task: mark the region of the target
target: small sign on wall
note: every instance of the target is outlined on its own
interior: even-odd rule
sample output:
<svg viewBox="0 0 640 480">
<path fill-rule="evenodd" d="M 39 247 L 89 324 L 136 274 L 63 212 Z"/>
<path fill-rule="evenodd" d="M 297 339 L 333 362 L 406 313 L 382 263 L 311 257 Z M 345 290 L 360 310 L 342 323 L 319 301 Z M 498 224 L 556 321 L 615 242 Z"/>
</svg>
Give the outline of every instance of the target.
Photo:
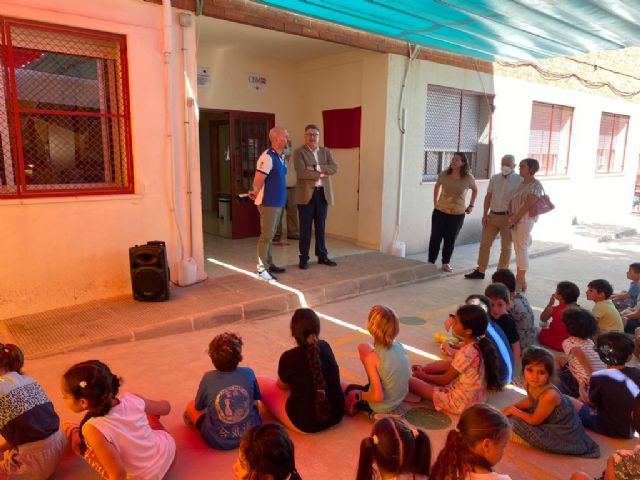
<svg viewBox="0 0 640 480">
<path fill-rule="evenodd" d="M 197 69 L 197 84 L 198 88 L 209 88 L 211 85 L 210 71 L 209 67 L 202 67 L 198 66 Z"/>
<path fill-rule="evenodd" d="M 253 91 L 262 92 L 266 92 L 268 83 L 267 81 L 267 77 L 264 75 L 256 73 L 248 73 L 247 76 L 248 87 Z"/>
</svg>

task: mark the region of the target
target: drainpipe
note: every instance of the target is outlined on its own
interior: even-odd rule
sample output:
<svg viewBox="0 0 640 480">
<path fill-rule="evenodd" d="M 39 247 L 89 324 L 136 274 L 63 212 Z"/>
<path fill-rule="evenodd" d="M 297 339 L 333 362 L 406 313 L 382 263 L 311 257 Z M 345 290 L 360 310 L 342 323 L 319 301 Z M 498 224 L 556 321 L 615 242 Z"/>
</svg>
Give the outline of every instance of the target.
<svg viewBox="0 0 640 480">
<path fill-rule="evenodd" d="M 174 84 L 172 68 L 173 66 L 173 55 L 172 42 L 173 28 L 171 0 L 163 0 L 163 46 L 164 64 L 165 82 L 166 122 L 166 128 L 168 144 L 170 188 L 169 187 L 170 201 L 170 208 L 178 236 L 181 263 L 185 256 L 183 235 L 178 216 L 178 209 L 176 191 L 177 153 L 176 130 L 173 120 L 175 116 L 174 99 Z"/>
<path fill-rule="evenodd" d="M 391 250 L 391 254 L 402 257 L 406 256 L 406 243 L 402 241 L 398 240 L 400 231 L 402 206 L 403 169 L 406 143 L 406 110 L 403 106 L 407 80 L 410 68 L 412 63 L 419 54 L 420 48 L 418 45 L 413 52 L 409 44 L 409 58 L 406 65 L 403 81 L 401 87 L 398 109 L 398 125 L 401 135 L 400 155 L 399 164 L 399 177 L 397 203 L 396 226 Z"/>
<path fill-rule="evenodd" d="M 193 116 L 194 99 L 192 94 L 188 68 L 188 32 L 187 28 L 192 26 L 192 15 L 185 13 L 180 13 L 179 18 L 182 35 L 182 54 L 184 101 L 185 157 L 185 169 L 186 201 L 188 225 L 186 229 L 189 235 L 187 256 L 183 255 L 180 265 L 179 278 L 179 285 L 184 286 L 194 284 L 197 280 L 197 263 L 193 256 L 193 240 L 194 236 L 193 227 L 193 201 L 191 179 L 191 168 L 192 156 L 191 133 L 192 129 L 191 120 Z"/>
</svg>

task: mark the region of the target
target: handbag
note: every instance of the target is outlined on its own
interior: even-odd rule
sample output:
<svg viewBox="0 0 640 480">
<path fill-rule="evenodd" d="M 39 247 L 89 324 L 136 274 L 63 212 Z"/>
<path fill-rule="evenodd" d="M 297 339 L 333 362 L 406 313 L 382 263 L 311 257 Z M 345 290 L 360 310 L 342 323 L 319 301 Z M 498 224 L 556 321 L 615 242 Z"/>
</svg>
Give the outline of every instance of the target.
<svg viewBox="0 0 640 480">
<path fill-rule="evenodd" d="M 534 205 L 530 207 L 529 212 L 529 217 L 535 217 L 541 215 L 550 211 L 554 209 L 555 205 L 551 201 L 549 196 L 545 192 L 543 186 L 543 194 L 539 197 Z"/>
</svg>

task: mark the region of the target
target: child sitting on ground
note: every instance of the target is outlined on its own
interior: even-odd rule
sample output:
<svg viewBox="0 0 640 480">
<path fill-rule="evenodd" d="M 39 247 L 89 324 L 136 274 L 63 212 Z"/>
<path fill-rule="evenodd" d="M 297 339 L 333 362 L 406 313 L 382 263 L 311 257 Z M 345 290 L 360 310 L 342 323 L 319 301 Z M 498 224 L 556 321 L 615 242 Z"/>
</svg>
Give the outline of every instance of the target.
<svg viewBox="0 0 640 480">
<path fill-rule="evenodd" d="M 491 302 L 485 295 L 479 294 L 471 294 L 465 300 L 465 304 L 472 305 L 478 305 L 486 311 L 489 322 L 487 326 L 486 337 L 492 344 L 497 354 L 498 366 L 498 376 L 501 384 L 506 385 L 510 383 L 512 379 L 514 361 L 510 345 L 504 332 L 489 315 L 491 307 Z M 442 351 L 446 354 L 451 357 L 455 356 L 456 351 L 461 347 L 461 343 L 455 343 L 445 342 L 440 345 Z M 444 323 L 445 330 L 449 331 L 453 325 L 455 318 L 455 314 L 450 314 Z"/>
<path fill-rule="evenodd" d="M 640 478 L 640 442 L 633 450 L 618 450 L 608 458 L 606 467 L 600 480 L 630 480 Z M 636 431 L 640 432 L 640 395 L 635 398 L 632 415 L 632 423 Z M 583 472 L 577 472 L 572 475 L 571 480 L 593 480 L 592 477 Z"/>
<path fill-rule="evenodd" d="M 510 297 L 510 307 L 508 311 L 514 320 L 519 337 L 521 351 L 535 343 L 536 339 L 535 317 L 533 311 L 529 302 L 522 292 L 516 292 L 516 281 L 514 273 L 508 269 L 498 269 L 492 276 L 492 282 L 497 283 L 502 283 L 508 288 Z"/>
<path fill-rule="evenodd" d="M 575 398 L 579 398 L 586 402 L 588 398 L 589 384 L 592 373 L 606 367 L 597 354 L 592 338 L 596 335 L 598 328 L 597 321 L 590 311 L 576 306 L 573 306 L 564 310 L 562 314 L 562 320 L 569 335 L 562 343 L 563 350 L 566 355 L 555 358 L 560 369 L 558 376 L 559 382 L 558 386 L 561 392 Z"/>
<path fill-rule="evenodd" d="M 598 336 L 596 346 L 598 354 L 606 366 L 606 369 L 594 372 L 591 377 L 589 392 L 589 404 L 575 403 L 584 426 L 596 432 L 607 436 L 621 438 L 633 438 L 633 429 L 629 421 L 635 397 L 640 393 L 640 369 L 624 365 L 631 359 L 634 348 L 634 342 L 628 335 L 618 332 L 608 332 Z"/>
<path fill-rule="evenodd" d="M 508 339 L 512 350 L 514 361 L 517 365 L 521 356 L 520 339 L 516 326 L 515 321 L 509 313 L 510 301 L 509 291 L 505 285 L 501 283 L 493 283 L 485 288 L 485 295 L 491 300 L 491 310 L 490 314 L 497 324 L 501 327 Z"/>
<path fill-rule="evenodd" d="M 482 403 L 478 403 L 466 409 L 462 414 L 455 429 L 449 431 L 444 448 L 440 452 L 431 470 L 430 478 L 452 480 L 512 480 L 509 476 L 493 472 L 493 468 L 501 459 L 510 437 L 511 430 L 509 422 L 505 416 L 492 406 Z"/>
<path fill-rule="evenodd" d="M 405 423 L 397 419 L 386 417 L 377 421 L 373 428 L 372 435 L 361 440 L 358 468 L 356 480 L 391 479 L 397 479 L 426 480 L 431 462 L 431 447 L 429 438 L 423 430 L 412 429 Z"/>
<path fill-rule="evenodd" d="M 586 433 L 570 399 L 558 391 L 549 381 L 553 377 L 555 364 L 553 355 L 544 348 L 533 346 L 525 350 L 522 359 L 523 375 L 527 396 L 521 400 L 505 408 L 502 413 L 510 417 L 513 429 L 512 441 L 523 443 L 544 451 L 560 454 L 596 458 L 600 456 L 599 446 Z"/>
<path fill-rule="evenodd" d="M 630 264 L 626 275 L 628 280 L 631 280 L 630 285 L 628 290 L 616 294 L 612 294 L 610 298 L 613 302 L 615 306 L 621 313 L 628 309 L 636 308 L 638 297 L 640 290 L 640 262 Z"/>
<path fill-rule="evenodd" d="M 147 399 L 128 393 L 118 395 L 121 379 L 113 374 L 107 365 L 97 360 L 90 360 L 72 366 L 64 375 L 62 381 L 63 398 L 70 409 L 75 413 L 87 411 L 79 426 L 68 424 L 65 433 L 69 437 L 73 450 L 84 458 L 103 478 L 112 479 L 133 478 L 141 480 L 155 480 L 163 478 L 167 473 L 175 459 L 176 447 L 174 439 L 166 432 L 158 420 L 160 415 L 167 415 L 172 408 L 167 400 L 156 401 Z"/>
<path fill-rule="evenodd" d="M 290 330 L 297 346 L 283 353 L 279 361 L 277 380 L 264 376 L 259 376 L 258 380 L 262 394 L 262 403 L 290 430 L 313 433 L 329 428 L 339 423 L 343 417 L 345 401 L 340 381 L 339 369 L 330 345 L 319 338 L 320 330 L 320 318 L 311 308 L 300 308 L 295 311 L 291 319 Z"/>
<path fill-rule="evenodd" d="M 376 305 L 371 308 L 367 323 L 367 329 L 374 339 L 374 345 L 367 343 L 358 345 L 359 356 L 364 366 L 369 382 L 368 386 L 349 385 L 345 391 L 346 399 L 345 411 L 351 415 L 358 411 L 364 411 L 375 418 L 377 414 L 400 414 L 399 408 L 408 391 L 410 372 L 407 354 L 403 346 L 395 339 L 399 332 L 399 321 L 395 313 L 388 306 Z"/>
<path fill-rule="evenodd" d="M 263 425 L 255 426 L 246 431 L 241 440 L 237 459 L 232 468 L 235 480 L 302 480 L 296 469 L 294 445 L 284 427 L 279 424 L 265 424 Z"/>
<path fill-rule="evenodd" d="M 194 401 L 189 403 L 184 414 L 185 424 L 198 428 L 203 439 L 212 448 L 224 450 L 237 448 L 245 430 L 262 422 L 256 403 L 260 398 L 260 392 L 253 369 L 246 367 L 237 367 L 242 358 L 242 339 L 234 333 L 226 332 L 215 336 L 209 345 L 208 354 L 215 368 L 203 375 Z"/>
<path fill-rule="evenodd" d="M 597 279 L 589 282 L 586 294 L 587 299 L 595 302 L 592 312 L 598 321 L 599 331 L 601 333 L 612 331 L 622 332 L 624 330 L 622 318 L 610 298 L 614 289 L 607 280 L 601 279 Z"/>
<path fill-rule="evenodd" d="M 458 308 L 453 326 L 453 332 L 462 342 L 462 346 L 455 354 L 452 360 L 442 360 L 424 366 L 412 365 L 412 376 L 409 381 L 409 389 L 424 398 L 433 400 L 436 410 L 444 410 L 457 415 L 472 404 L 486 401 L 486 389 L 499 390 L 503 387 L 499 379 L 496 353 L 490 341 L 485 337 L 488 321 L 487 313 L 478 305 L 464 305 Z"/>
<path fill-rule="evenodd" d="M 576 306 L 580 293 L 579 287 L 574 283 L 567 281 L 562 281 L 557 284 L 555 292 L 552 294 L 548 303 L 540 315 L 541 327 L 538 337 L 538 341 L 542 345 L 557 351 L 562 351 L 562 343 L 569 335 L 562 320 L 562 313 L 568 306 Z M 546 323 L 551 317 L 551 324 Z"/>
<path fill-rule="evenodd" d="M 2 409 L 0 432 L 3 440 L 0 444 L 0 453 L 5 455 L 0 464 L 0 476 L 12 479 L 23 478 L 33 480 L 46 480 L 53 474 L 62 458 L 66 445 L 66 439 L 59 427 L 59 418 L 55 411 L 51 402 L 38 382 L 23 373 L 24 355 L 18 346 L 11 344 L 0 344 L 0 405 Z"/>
</svg>

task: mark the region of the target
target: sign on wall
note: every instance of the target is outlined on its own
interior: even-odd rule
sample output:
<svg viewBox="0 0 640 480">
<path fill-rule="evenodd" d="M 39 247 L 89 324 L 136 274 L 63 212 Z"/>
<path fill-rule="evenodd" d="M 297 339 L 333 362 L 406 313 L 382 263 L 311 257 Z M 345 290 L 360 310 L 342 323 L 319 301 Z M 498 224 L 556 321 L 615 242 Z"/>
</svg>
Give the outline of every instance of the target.
<svg viewBox="0 0 640 480">
<path fill-rule="evenodd" d="M 247 76 L 247 81 L 249 89 L 253 91 L 262 92 L 266 92 L 268 83 L 267 82 L 267 77 L 264 75 L 256 73 L 248 73 Z"/>
<path fill-rule="evenodd" d="M 209 88 L 211 85 L 210 71 L 209 67 L 202 67 L 198 66 L 197 69 L 197 84 L 198 88 Z"/>
</svg>

